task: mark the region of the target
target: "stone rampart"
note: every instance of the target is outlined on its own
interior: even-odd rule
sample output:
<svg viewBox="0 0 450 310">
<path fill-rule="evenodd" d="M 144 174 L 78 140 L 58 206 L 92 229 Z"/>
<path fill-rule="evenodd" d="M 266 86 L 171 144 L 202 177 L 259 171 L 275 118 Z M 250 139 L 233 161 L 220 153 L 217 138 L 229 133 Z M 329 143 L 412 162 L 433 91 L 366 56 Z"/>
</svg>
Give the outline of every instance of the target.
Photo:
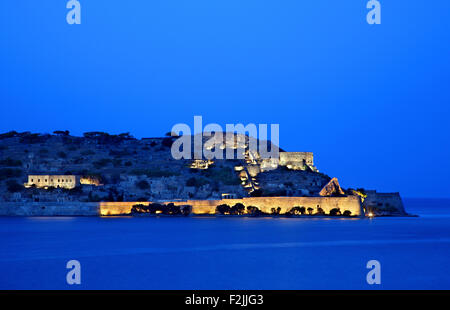
<svg viewBox="0 0 450 310">
<path fill-rule="evenodd" d="M 295 206 L 305 207 L 305 209 L 312 208 L 315 214 L 320 207 L 327 215 L 332 208 L 338 208 L 343 212 L 347 210 L 351 211 L 351 215 L 364 215 L 359 196 L 349 196 L 345 197 L 253 197 L 238 199 L 204 200 L 171 201 L 176 205 L 192 205 L 192 214 L 214 214 L 218 205 L 225 204 L 232 206 L 237 203 L 241 203 L 245 206 L 254 206 L 267 213 L 271 213 L 272 208 L 281 208 L 281 213 L 285 213 Z M 64 203 L 46 202 L 24 203 L 18 202 L 0 202 L 0 216 L 92 216 L 127 215 L 131 213 L 132 205 L 141 204 L 147 205 L 151 202 L 66 202 Z M 166 201 L 165 205 L 172 202 Z"/>
</svg>

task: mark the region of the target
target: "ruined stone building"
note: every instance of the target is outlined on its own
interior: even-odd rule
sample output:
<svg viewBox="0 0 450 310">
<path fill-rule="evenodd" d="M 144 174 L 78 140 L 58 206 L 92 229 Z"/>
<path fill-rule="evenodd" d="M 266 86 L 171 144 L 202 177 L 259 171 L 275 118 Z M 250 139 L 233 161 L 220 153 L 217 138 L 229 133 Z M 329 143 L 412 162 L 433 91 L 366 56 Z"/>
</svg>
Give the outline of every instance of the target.
<svg viewBox="0 0 450 310">
<path fill-rule="evenodd" d="M 34 186 L 38 188 L 47 188 L 51 187 L 60 188 L 72 189 L 80 184 L 80 177 L 73 175 L 28 175 L 28 182 L 23 185 L 28 188 Z"/>
</svg>

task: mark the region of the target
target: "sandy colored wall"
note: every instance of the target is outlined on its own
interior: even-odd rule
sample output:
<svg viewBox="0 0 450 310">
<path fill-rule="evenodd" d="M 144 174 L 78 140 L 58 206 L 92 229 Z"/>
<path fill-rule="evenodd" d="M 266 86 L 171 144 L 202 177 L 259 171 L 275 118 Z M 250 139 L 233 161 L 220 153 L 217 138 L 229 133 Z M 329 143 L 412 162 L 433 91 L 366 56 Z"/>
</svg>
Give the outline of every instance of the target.
<svg viewBox="0 0 450 310">
<path fill-rule="evenodd" d="M 215 214 L 215 210 L 217 205 L 225 204 L 232 206 L 237 203 L 242 203 L 246 206 L 257 206 L 262 212 L 271 213 L 271 208 L 281 208 L 281 213 L 285 213 L 295 206 L 304 206 L 306 209 L 310 207 L 314 209 L 314 214 L 317 210 L 317 206 L 321 208 L 328 214 L 331 209 L 339 207 L 342 213 L 346 210 L 350 210 L 352 215 L 364 215 L 359 196 L 349 196 L 347 197 L 252 197 L 240 199 L 206 200 L 196 200 L 176 201 L 172 202 L 176 205 L 191 205 L 193 214 Z M 100 204 L 100 211 L 102 215 L 114 215 L 129 214 L 133 205 L 138 204 L 148 204 L 148 202 L 104 202 Z"/>
<path fill-rule="evenodd" d="M 311 152 L 280 152 L 280 165 L 285 166 L 285 165 L 290 164 L 296 163 L 301 165 L 303 164 L 303 160 L 305 160 L 307 164 L 311 165 L 315 164 L 313 162 L 313 153 Z"/>
<path fill-rule="evenodd" d="M 360 200 L 358 196 L 351 196 L 347 197 L 260 197 L 237 199 L 209 200 L 197 200 L 177 201 L 172 203 L 179 205 L 191 205 L 193 208 L 192 212 L 195 214 L 214 214 L 217 205 L 224 204 L 232 206 L 237 203 L 242 203 L 246 206 L 255 206 L 264 212 L 271 213 L 271 208 L 281 208 L 281 213 L 288 211 L 295 206 L 312 207 L 316 213 L 317 206 L 321 207 L 327 214 L 332 208 L 340 208 L 341 212 L 348 210 L 352 212 L 352 215 L 360 215 L 364 214 L 362 210 Z M 127 215 L 131 213 L 132 205 L 141 204 L 149 205 L 149 202 L 111 202 L 89 203 L 83 202 L 49 203 L 43 202 L 29 203 L 7 202 L 0 202 L 0 216 L 90 216 Z"/>
</svg>

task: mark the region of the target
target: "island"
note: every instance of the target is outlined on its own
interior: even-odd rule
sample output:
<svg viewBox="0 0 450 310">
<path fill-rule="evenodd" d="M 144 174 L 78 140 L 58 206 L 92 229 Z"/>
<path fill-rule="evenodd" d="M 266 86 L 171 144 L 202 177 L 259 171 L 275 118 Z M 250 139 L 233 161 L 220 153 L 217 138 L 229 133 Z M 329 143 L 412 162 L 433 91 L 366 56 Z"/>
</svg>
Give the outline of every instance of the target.
<svg viewBox="0 0 450 310">
<path fill-rule="evenodd" d="M 136 139 L 128 133 L 114 135 L 103 132 L 85 132 L 82 137 L 70 135 L 69 131 L 56 131 L 50 134 L 11 131 L 0 135 L 0 216 L 114 216 L 133 215 L 182 216 L 203 215 L 226 216 L 271 216 L 312 217 L 325 216 L 354 217 L 407 216 L 399 193 L 382 193 L 362 188 L 341 188 L 337 177 L 331 177 L 319 170 L 314 163 L 314 154 L 310 152 L 287 152 L 280 148 L 278 158 L 263 158 L 248 148 L 250 137 L 236 134 L 232 141 L 223 141 L 224 151 L 231 149 L 238 155 L 233 159 L 174 159 L 170 149 L 178 136 L 168 132 L 165 136 Z"/>
</svg>

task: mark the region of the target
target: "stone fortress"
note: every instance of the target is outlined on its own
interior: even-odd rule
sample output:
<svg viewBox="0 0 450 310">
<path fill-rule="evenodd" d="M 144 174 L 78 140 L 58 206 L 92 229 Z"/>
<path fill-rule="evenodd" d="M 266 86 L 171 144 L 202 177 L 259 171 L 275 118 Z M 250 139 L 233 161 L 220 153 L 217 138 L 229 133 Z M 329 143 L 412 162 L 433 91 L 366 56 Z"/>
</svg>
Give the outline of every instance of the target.
<svg viewBox="0 0 450 310">
<path fill-rule="evenodd" d="M 302 207 L 312 210 L 312 214 L 327 214 L 334 209 L 349 212 L 352 216 L 377 215 L 406 215 L 399 193 L 382 194 L 371 191 L 364 192 L 341 188 L 337 179 L 319 172 L 314 163 L 314 155 L 310 152 L 286 152 L 281 149 L 277 158 L 263 158 L 257 153 L 250 150 L 247 136 L 238 136 L 232 141 L 224 141 L 223 149 L 233 149 L 241 156 L 237 159 L 174 160 L 170 154 L 170 146 L 177 137 L 171 137 L 135 139 L 127 134 L 117 136 L 96 132 L 87 134 L 83 137 L 74 137 L 67 134 L 43 135 L 26 133 L 0 134 L 0 170 L 14 175 L 0 186 L 0 215 L 28 214 L 37 215 L 73 215 L 79 212 L 83 215 L 129 215 L 134 204 L 156 203 L 192 206 L 192 214 L 214 214 L 218 205 L 233 205 L 239 203 L 247 207 L 256 207 L 269 214 L 275 209 L 284 214 L 294 207 Z M 27 183 L 20 183 L 22 176 L 27 176 Z"/>
<path fill-rule="evenodd" d="M 78 186 L 83 185 L 90 185 L 101 186 L 101 182 L 97 179 L 92 177 L 88 177 L 73 175 L 28 175 L 28 182 L 23 185 L 27 188 L 31 188 L 33 187 L 47 189 L 51 187 L 56 188 L 73 189 Z"/>
<path fill-rule="evenodd" d="M 34 186 L 38 188 L 42 188 L 47 189 L 50 187 L 72 189 L 79 185 L 80 180 L 79 176 L 69 175 L 28 175 L 28 182 L 23 185 L 27 188 L 30 188 Z"/>
</svg>

